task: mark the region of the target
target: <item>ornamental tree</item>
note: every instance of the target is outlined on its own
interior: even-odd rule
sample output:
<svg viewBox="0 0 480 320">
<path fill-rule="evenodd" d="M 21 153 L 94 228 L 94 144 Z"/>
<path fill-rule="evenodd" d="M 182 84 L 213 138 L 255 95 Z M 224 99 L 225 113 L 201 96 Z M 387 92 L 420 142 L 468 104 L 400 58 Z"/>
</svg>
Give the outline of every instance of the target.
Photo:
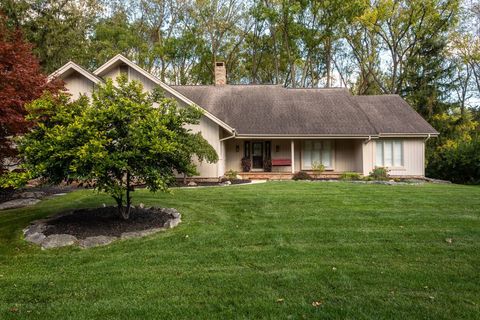
<svg viewBox="0 0 480 320">
<path fill-rule="evenodd" d="M 25 113 L 24 105 L 29 102 L 40 97 L 45 90 L 55 91 L 61 86 L 56 82 L 49 83 L 46 76 L 42 74 L 40 68 L 38 60 L 32 53 L 32 46 L 23 40 L 22 34 L 18 31 L 7 28 L 5 17 L 0 14 L 0 174 L 6 170 L 6 160 L 14 158 L 16 151 L 11 137 L 24 133 L 29 126 L 25 120 Z"/>
<path fill-rule="evenodd" d="M 143 184 L 152 191 L 165 191 L 178 174 L 196 175 L 196 168 L 192 161 L 192 157 L 197 157 L 201 161 L 215 162 L 218 158 L 216 152 L 201 135 L 185 127 L 190 124 L 198 124 L 202 113 L 197 107 L 179 107 L 175 100 L 163 97 L 159 90 L 155 90 L 151 93 L 144 93 L 141 84 L 134 81 L 128 82 L 125 76 L 120 76 L 116 81 L 116 85 L 110 80 L 96 89 L 90 101 L 86 96 L 76 101 L 70 101 L 68 96 L 61 94 L 56 96 L 48 94 L 28 105 L 29 119 L 36 124 L 31 131 L 19 140 L 19 149 L 30 178 L 37 177 L 48 183 L 55 184 L 74 181 L 91 186 L 112 196 L 117 203 L 119 215 L 125 219 L 129 218 L 132 199 L 131 193 L 135 185 Z"/>
</svg>

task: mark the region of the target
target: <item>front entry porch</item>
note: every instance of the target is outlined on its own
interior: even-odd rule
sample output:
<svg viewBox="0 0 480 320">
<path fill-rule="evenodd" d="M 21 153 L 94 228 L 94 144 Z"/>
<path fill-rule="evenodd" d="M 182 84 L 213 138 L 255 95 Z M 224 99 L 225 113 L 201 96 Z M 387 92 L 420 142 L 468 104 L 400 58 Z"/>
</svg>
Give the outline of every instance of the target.
<svg viewBox="0 0 480 320">
<path fill-rule="evenodd" d="M 267 140 L 255 139 L 230 139 L 225 141 L 225 171 L 232 170 L 237 171 L 242 178 L 251 179 L 261 179 L 276 180 L 291 179 L 293 174 L 300 171 L 305 171 L 313 174 L 313 169 L 321 163 L 325 169 L 321 174 L 316 173 L 320 179 L 334 179 L 339 177 L 342 172 L 350 171 L 363 173 L 362 152 L 362 146 L 363 140 L 357 139 L 276 139 Z"/>
</svg>

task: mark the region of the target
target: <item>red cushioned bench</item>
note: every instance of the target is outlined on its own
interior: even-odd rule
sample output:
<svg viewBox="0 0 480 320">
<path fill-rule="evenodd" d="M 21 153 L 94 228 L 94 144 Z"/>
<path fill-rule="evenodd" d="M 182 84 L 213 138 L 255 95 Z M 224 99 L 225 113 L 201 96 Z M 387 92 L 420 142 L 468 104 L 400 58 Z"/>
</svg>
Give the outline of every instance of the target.
<svg viewBox="0 0 480 320">
<path fill-rule="evenodd" d="M 272 159 L 272 166 L 291 166 L 291 159 Z"/>
</svg>

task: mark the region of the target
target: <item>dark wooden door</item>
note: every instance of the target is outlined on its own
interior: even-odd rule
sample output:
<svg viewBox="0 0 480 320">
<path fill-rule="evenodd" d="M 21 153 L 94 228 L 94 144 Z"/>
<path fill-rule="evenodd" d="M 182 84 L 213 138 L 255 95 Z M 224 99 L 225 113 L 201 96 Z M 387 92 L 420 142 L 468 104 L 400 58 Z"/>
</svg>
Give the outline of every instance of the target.
<svg viewBox="0 0 480 320">
<path fill-rule="evenodd" d="M 263 142 L 252 142 L 252 168 L 257 169 L 262 169 L 263 167 Z"/>
</svg>

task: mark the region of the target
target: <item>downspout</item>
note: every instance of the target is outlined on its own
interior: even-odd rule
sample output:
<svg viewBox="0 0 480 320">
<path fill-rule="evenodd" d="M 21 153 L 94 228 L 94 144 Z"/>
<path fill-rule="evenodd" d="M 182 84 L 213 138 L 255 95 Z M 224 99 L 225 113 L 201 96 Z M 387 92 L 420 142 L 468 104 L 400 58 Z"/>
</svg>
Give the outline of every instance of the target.
<svg viewBox="0 0 480 320">
<path fill-rule="evenodd" d="M 428 134 L 424 141 L 423 150 L 423 176 L 425 177 L 426 158 L 425 157 L 426 142 L 431 138 L 431 134 Z"/>
</svg>

